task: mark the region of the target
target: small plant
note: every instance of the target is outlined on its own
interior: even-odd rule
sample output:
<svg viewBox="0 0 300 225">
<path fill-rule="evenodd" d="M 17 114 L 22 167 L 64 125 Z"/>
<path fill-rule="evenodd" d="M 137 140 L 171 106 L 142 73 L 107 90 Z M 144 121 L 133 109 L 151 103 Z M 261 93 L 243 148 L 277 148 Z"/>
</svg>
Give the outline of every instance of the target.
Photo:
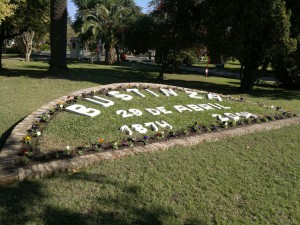
<svg viewBox="0 0 300 225">
<path fill-rule="evenodd" d="M 119 142 L 117 141 L 113 141 L 115 142 L 111 142 L 110 145 L 112 148 L 117 149 L 118 149 L 119 145 Z"/>
<path fill-rule="evenodd" d="M 68 156 L 70 156 L 72 152 L 71 148 L 69 147 L 71 146 L 66 146 L 65 151 L 64 149 L 64 154 Z"/>
<path fill-rule="evenodd" d="M 211 124 L 211 130 L 214 131 L 219 131 L 220 130 L 218 126 L 214 124 Z"/>
<path fill-rule="evenodd" d="M 50 115 L 48 113 L 44 113 L 39 116 L 39 118 L 40 118 L 42 122 L 46 122 L 50 120 Z"/>
<path fill-rule="evenodd" d="M 223 121 L 222 123 L 221 121 L 220 127 L 223 128 L 228 128 L 228 122 L 227 121 Z"/>
<path fill-rule="evenodd" d="M 262 122 L 268 122 L 269 121 L 267 117 L 265 116 L 264 115 L 261 119 Z"/>
<path fill-rule="evenodd" d="M 149 141 L 149 138 L 146 134 L 143 138 L 143 141 L 145 145 L 147 145 Z"/>
<path fill-rule="evenodd" d="M 176 137 L 176 132 L 173 130 L 172 129 L 169 133 L 170 137 Z"/>
<path fill-rule="evenodd" d="M 164 138 L 164 132 L 163 131 L 161 132 L 157 132 L 155 135 L 156 138 L 159 139 L 160 139 Z"/>
<path fill-rule="evenodd" d="M 235 120 L 233 120 L 229 122 L 228 125 L 232 127 L 236 126 L 236 124 L 237 124 Z"/>
<path fill-rule="evenodd" d="M 79 155 L 84 155 L 84 153 L 82 149 L 78 149 L 77 152 Z"/>
<path fill-rule="evenodd" d="M 192 132 L 197 133 L 198 133 L 202 130 L 200 130 L 201 128 L 197 123 L 196 121 L 191 128 Z"/>
<path fill-rule="evenodd" d="M 49 114 L 52 115 L 56 112 L 56 109 L 52 108 L 48 110 Z"/>
<path fill-rule="evenodd" d="M 251 118 L 246 118 L 245 120 L 244 118 L 244 123 L 247 124 L 251 124 L 252 122 Z"/>
<path fill-rule="evenodd" d="M 31 144 L 32 138 L 28 135 L 23 138 L 23 142 L 29 145 Z"/>
<path fill-rule="evenodd" d="M 208 126 L 203 126 L 203 129 L 207 132 L 211 132 L 211 128 Z"/>
<path fill-rule="evenodd" d="M 104 138 L 99 138 L 98 141 L 98 145 L 99 149 L 101 147 L 103 147 L 104 142 Z"/>
<path fill-rule="evenodd" d="M 32 133 L 33 136 L 36 137 L 42 136 L 41 135 L 41 131 L 37 130 L 33 130 Z"/>
<path fill-rule="evenodd" d="M 183 132 L 184 135 L 188 135 L 189 133 L 190 132 L 186 129 L 184 129 Z"/>
</svg>

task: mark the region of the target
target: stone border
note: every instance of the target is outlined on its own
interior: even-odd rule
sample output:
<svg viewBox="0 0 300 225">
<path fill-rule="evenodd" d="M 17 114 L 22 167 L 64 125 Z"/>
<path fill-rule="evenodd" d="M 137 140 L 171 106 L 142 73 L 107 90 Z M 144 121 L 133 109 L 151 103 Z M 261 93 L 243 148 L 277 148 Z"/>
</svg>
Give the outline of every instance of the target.
<svg viewBox="0 0 300 225">
<path fill-rule="evenodd" d="M 21 140 L 27 135 L 27 131 L 42 113 L 47 112 L 51 108 L 55 107 L 60 102 L 64 102 L 70 98 L 95 91 L 114 89 L 122 87 L 135 86 L 155 88 L 173 88 L 179 90 L 192 90 L 190 89 L 167 85 L 144 83 L 118 83 L 112 84 L 89 88 L 74 92 L 67 96 L 62 97 L 50 102 L 28 116 L 14 128 L 0 153 L 0 185 L 5 185 L 28 179 L 36 179 L 40 178 L 61 172 L 74 172 L 93 164 L 96 164 L 103 160 L 109 160 L 126 157 L 136 153 L 147 152 L 163 151 L 176 146 L 187 147 L 199 144 L 205 142 L 211 142 L 235 136 L 281 128 L 282 127 L 296 124 L 300 124 L 300 117 L 297 117 L 269 122 L 262 125 L 258 124 L 217 132 L 209 133 L 174 139 L 163 142 L 149 144 L 142 147 L 125 148 L 121 150 L 113 150 L 104 152 L 81 156 L 69 159 L 59 160 L 34 165 L 29 168 L 20 168 L 15 165 L 15 158 L 21 148 Z"/>
</svg>

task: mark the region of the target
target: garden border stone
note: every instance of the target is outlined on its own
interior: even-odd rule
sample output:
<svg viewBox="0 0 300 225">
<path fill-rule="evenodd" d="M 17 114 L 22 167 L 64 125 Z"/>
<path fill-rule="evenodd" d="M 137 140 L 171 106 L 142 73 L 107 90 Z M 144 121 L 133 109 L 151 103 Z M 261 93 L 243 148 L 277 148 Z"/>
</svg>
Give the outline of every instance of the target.
<svg viewBox="0 0 300 225">
<path fill-rule="evenodd" d="M 15 127 L 6 141 L 4 146 L 0 152 L 0 185 L 6 185 L 25 180 L 32 179 L 38 179 L 62 172 L 75 172 L 88 166 L 99 163 L 104 160 L 112 160 L 134 155 L 138 153 L 154 152 L 159 151 L 164 151 L 176 146 L 183 147 L 190 147 L 201 143 L 217 141 L 223 139 L 236 136 L 245 135 L 251 133 L 270 130 L 292 125 L 300 124 L 300 117 L 296 117 L 268 122 L 263 124 L 258 124 L 210 133 L 200 134 L 188 137 L 178 138 L 161 142 L 152 143 L 144 146 L 143 147 L 139 146 L 131 148 L 125 148 L 121 150 L 112 150 L 88 155 L 80 156 L 74 158 L 57 160 L 38 164 L 36 164 L 28 168 L 21 168 L 15 164 L 15 156 L 19 153 L 22 144 L 21 141 L 27 134 L 27 132 L 41 114 L 47 112 L 49 108 L 53 108 L 60 102 L 64 102 L 70 98 L 95 91 L 114 89 L 125 86 L 137 86 L 153 88 L 174 88 L 178 90 L 191 90 L 191 89 L 167 85 L 147 83 L 114 83 L 116 84 L 103 85 L 89 88 L 74 92 L 67 96 L 62 97 L 52 101 L 45 105 L 28 116 Z"/>
</svg>

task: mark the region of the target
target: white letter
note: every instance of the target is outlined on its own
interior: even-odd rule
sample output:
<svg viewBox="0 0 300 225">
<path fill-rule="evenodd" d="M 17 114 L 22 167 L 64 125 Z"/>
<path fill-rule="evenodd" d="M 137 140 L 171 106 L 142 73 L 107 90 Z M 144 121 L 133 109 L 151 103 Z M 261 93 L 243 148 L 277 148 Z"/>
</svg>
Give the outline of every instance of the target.
<svg viewBox="0 0 300 225">
<path fill-rule="evenodd" d="M 169 95 L 178 96 L 176 93 L 177 92 L 175 92 L 171 89 L 167 89 L 169 90 L 161 88 L 160 91 L 166 96 L 171 96 Z"/>
<path fill-rule="evenodd" d="M 114 102 L 110 100 L 102 98 L 97 96 L 93 96 L 94 99 L 90 99 L 92 98 L 85 98 L 83 99 L 89 102 L 91 102 L 95 104 L 102 105 L 104 107 L 108 107 L 114 105 Z M 104 102 L 96 101 L 99 100 L 101 100 Z M 95 99 L 98 99 L 96 100 L 93 100 Z"/>
<path fill-rule="evenodd" d="M 172 129 L 172 126 L 166 122 L 162 120 L 161 122 L 155 121 L 155 124 L 163 128 L 169 127 L 168 128 Z"/>
<path fill-rule="evenodd" d="M 224 109 L 230 109 L 232 107 L 229 107 L 223 106 L 217 103 L 214 104 Z"/>
<path fill-rule="evenodd" d="M 239 121 L 240 117 L 232 113 L 224 113 L 225 116 L 229 118 L 234 120 L 235 121 Z"/>
<path fill-rule="evenodd" d="M 95 109 L 91 108 L 86 108 L 85 106 L 77 104 L 73 104 L 75 105 L 72 105 L 66 108 L 66 111 L 74 113 L 85 116 L 93 117 L 98 115 L 100 114 L 100 110 Z"/>
<path fill-rule="evenodd" d="M 157 109 L 161 112 L 165 114 L 169 114 L 173 112 L 172 111 L 168 111 L 163 107 L 156 107 L 156 109 Z"/>
<path fill-rule="evenodd" d="M 192 98 L 198 99 L 202 99 L 202 97 L 201 96 L 197 96 L 198 93 L 193 91 L 185 91 L 185 93 L 190 94 L 189 97 Z"/>
<path fill-rule="evenodd" d="M 182 113 L 184 111 L 194 111 L 184 106 L 180 105 L 176 105 L 176 106 L 173 107 L 179 112 Z"/>
<path fill-rule="evenodd" d="M 145 110 L 152 114 L 153 115 L 160 115 L 160 111 L 156 109 L 146 108 Z"/>
<path fill-rule="evenodd" d="M 108 95 L 114 97 L 119 98 L 117 99 L 125 100 L 127 101 L 132 99 L 133 97 L 129 95 L 124 94 L 120 94 L 119 91 L 112 91 L 108 92 Z"/>
<path fill-rule="evenodd" d="M 145 89 L 145 91 L 147 91 L 152 94 L 156 97 L 159 97 L 159 95 L 148 89 Z"/>
<path fill-rule="evenodd" d="M 134 125 L 130 126 L 134 128 L 136 132 L 143 134 L 147 132 L 147 129 L 142 126 L 143 125 L 137 124 L 132 124 Z"/>
<path fill-rule="evenodd" d="M 151 127 L 153 131 L 158 131 L 158 127 L 156 126 L 154 122 L 150 122 L 148 123 L 144 123 L 145 126 L 150 126 Z"/>
<path fill-rule="evenodd" d="M 128 135 L 132 135 L 132 131 L 130 129 L 127 125 L 125 125 L 120 128 L 121 131 L 126 133 Z"/>
<path fill-rule="evenodd" d="M 188 106 L 188 107 L 196 111 L 202 111 L 205 109 L 203 109 L 198 106 L 193 104 L 190 104 L 186 106 Z"/>
<path fill-rule="evenodd" d="M 221 116 L 223 115 L 218 114 L 214 114 L 211 116 L 216 117 L 222 122 L 225 122 L 229 120 L 229 118 L 225 118 Z"/>
<path fill-rule="evenodd" d="M 218 101 L 222 101 L 222 99 L 219 95 L 212 93 L 208 93 L 207 97 L 209 97 L 207 98 L 211 100 L 212 99 L 217 99 Z"/>
<path fill-rule="evenodd" d="M 145 95 L 144 95 L 141 93 L 140 93 L 138 89 L 127 89 L 126 88 L 127 92 L 132 92 L 136 94 L 141 97 L 145 97 Z"/>
<path fill-rule="evenodd" d="M 239 112 L 241 113 L 236 113 L 237 116 L 243 117 L 247 119 L 250 117 L 251 118 L 257 118 L 257 116 L 253 114 L 246 112 Z"/>
<path fill-rule="evenodd" d="M 207 110 L 213 110 L 215 109 L 210 106 L 211 105 L 205 104 L 199 104 L 197 105 Z"/>
</svg>

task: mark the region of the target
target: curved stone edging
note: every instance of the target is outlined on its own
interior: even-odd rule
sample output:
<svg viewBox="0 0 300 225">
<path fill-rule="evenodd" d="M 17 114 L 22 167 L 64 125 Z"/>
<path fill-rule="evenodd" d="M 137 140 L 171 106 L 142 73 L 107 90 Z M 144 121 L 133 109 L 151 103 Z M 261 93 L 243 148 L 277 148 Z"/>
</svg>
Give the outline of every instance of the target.
<svg viewBox="0 0 300 225">
<path fill-rule="evenodd" d="M 55 107 L 59 102 L 63 102 L 70 98 L 95 91 L 110 89 L 114 89 L 128 85 L 155 88 L 175 88 L 178 90 L 190 90 L 192 89 L 167 85 L 144 83 L 117 83 L 115 84 L 105 85 L 89 88 L 74 92 L 67 96 L 64 96 L 50 102 L 28 116 L 14 128 L 0 153 L 0 185 L 4 185 L 28 179 L 36 179 L 54 174 L 60 172 L 73 172 L 83 168 L 89 165 L 96 164 L 103 160 L 110 160 L 118 158 L 122 158 L 136 153 L 145 152 L 152 152 L 166 150 L 172 147 L 177 146 L 186 147 L 195 145 L 204 142 L 216 141 L 230 137 L 251 133 L 281 128 L 281 127 L 296 124 L 300 124 L 300 117 L 296 117 L 292 118 L 264 123 L 263 126 L 259 124 L 211 133 L 207 133 L 193 136 L 174 139 L 163 142 L 149 144 L 142 147 L 127 148 L 120 150 L 115 150 L 76 157 L 71 159 L 59 160 L 34 165 L 27 169 L 19 168 L 15 165 L 15 157 L 21 149 L 21 139 L 27 135 L 27 131 L 42 113 L 47 112 L 51 108 Z"/>
</svg>

